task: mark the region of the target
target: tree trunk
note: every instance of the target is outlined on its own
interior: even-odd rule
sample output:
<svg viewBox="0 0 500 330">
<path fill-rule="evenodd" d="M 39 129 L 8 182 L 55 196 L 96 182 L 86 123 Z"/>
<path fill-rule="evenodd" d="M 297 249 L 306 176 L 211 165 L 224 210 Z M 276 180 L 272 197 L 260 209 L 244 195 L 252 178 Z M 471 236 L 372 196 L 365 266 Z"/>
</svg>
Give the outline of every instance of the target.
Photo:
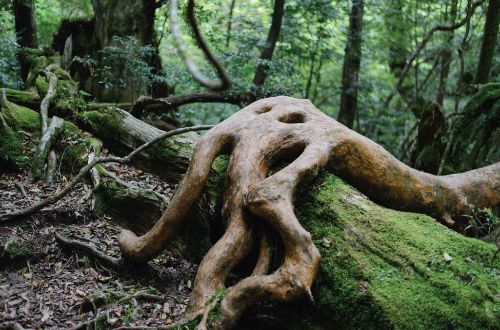
<svg viewBox="0 0 500 330">
<path fill-rule="evenodd" d="M 449 36 L 445 45 L 445 49 L 440 57 L 441 69 L 439 80 L 439 84 L 438 91 L 436 99 L 437 104 L 442 108 L 446 91 L 446 85 L 449 73 L 449 70 L 452 58 L 452 54 L 449 48 L 451 47 L 451 43 L 454 34 L 454 30 L 449 31 Z M 456 19 L 457 15 L 457 6 L 458 0 L 452 0 L 449 16 L 449 24 L 455 24 Z"/>
<path fill-rule="evenodd" d="M 136 118 L 124 110 L 112 107 L 95 111 L 88 111 L 78 114 L 78 121 L 79 125 L 91 132 L 103 141 L 108 148 L 118 155 L 123 155 L 164 132 Z M 154 146 L 138 155 L 132 162 L 135 166 L 160 176 L 170 182 L 178 182 L 185 172 L 189 164 L 192 151 L 199 137 L 196 133 L 190 133 L 182 134 L 160 142 Z"/>
<path fill-rule="evenodd" d="M 484 84 L 488 82 L 489 77 L 493 63 L 500 21 L 500 0 L 489 0 L 488 8 L 484 27 L 483 38 L 475 80 L 476 84 Z"/>
<path fill-rule="evenodd" d="M 442 157 L 443 150 L 442 139 L 446 131 L 446 125 L 445 118 L 441 110 L 440 106 L 436 103 L 429 101 L 422 106 L 420 119 L 418 123 L 418 128 L 415 146 L 411 155 L 411 163 L 414 168 L 428 173 L 437 174 Z"/>
<path fill-rule="evenodd" d="M 271 60 L 274 50 L 276 43 L 278 40 L 281 28 L 282 19 L 284 14 L 284 0 L 275 0 L 274 5 L 272 20 L 271 26 L 269 32 L 265 45 L 260 58 L 260 62 L 256 70 L 253 82 L 255 86 L 259 86 L 263 84 L 267 76 L 267 70 L 269 66 L 267 62 Z"/>
<path fill-rule="evenodd" d="M 92 4 L 94 8 L 95 16 L 94 36 L 98 41 L 101 50 L 112 42 L 113 36 L 136 36 L 138 43 L 142 45 L 153 44 L 154 36 L 154 26 L 155 2 L 151 0 L 134 0 L 130 1 L 108 0 L 92 0 Z"/>
<path fill-rule="evenodd" d="M 500 128 L 498 124 L 500 121 L 500 84 L 496 83 L 492 83 L 483 85 L 464 107 L 462 111 L 457 118 L 453 129 L 455 138 L 453 139 L 449 154 L 444 165 L 444 173 L 450 173 L 468 170 L 496 162 L 500 161 Z"/>
<path fill-rule="evenodd" d="M 337 120 L 352 129 L 357 110 L 358 78 L 361 59 L 362 28 L 363 18 L 363 0 L 353 0 L 351 12 L 349 18 L 349 29 L 345 51 L 345 55 L 343 67 L 342 85 L 340 108 Z"/>
<path fill-rule="evenodd" d="M 227 28 L 226 33 L 226 48 L 229 50 L 230 43 L 231 37 L 232 28 L 233 14 L 236 2 L 236 0 L 231 0 L 229 13 L 228 18 Z"/>
<path fill-rule="evenodd" d="M 15 20 L 15 29 L 19 46 L 25 48 L 37 48 L 36 24 L 35 19 L 35 5 L 33 0 L 13 0 L 13 9 Z M 22 50 L 19 53 L 19 60 L 21 72 L 21 76 L 23 83 L 26 79 L 31 65 L 25 56 Z"/>
</svg>

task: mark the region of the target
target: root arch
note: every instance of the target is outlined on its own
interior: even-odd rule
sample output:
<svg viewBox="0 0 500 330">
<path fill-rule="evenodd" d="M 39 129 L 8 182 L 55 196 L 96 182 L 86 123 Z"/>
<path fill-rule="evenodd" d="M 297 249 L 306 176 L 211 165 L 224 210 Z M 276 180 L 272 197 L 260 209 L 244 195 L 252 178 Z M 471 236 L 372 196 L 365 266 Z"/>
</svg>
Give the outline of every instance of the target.
<svg viewBox="0 0 500 330">
<path fill-rule="evenodd" d="M 325 166 L 333 170 L 370 197 L 386 206 L 398 209 L 425 213 L 456 229 L 460 229 L 463 224 L 459 215 L 468 213 L 471 204 L 481 207 L 498 205 L 500 201 L 500 163 L 462 174 L 438 177 L 409 168 L 372 141 L 352 131 L 315 108 L 310 101 L 286 97 L 276 97 L 257 101 L 238 112 L 206 133 L 196 147 L 190 166 L 169 207 L 151 230 L 139 238 L 132 232 L 124 230 L 118 239 L 124 256 L 139 261 L 146 261 L 159 254 L 182 221 L 190 207 L 199 196 L 208 178 L 213 161 L 221 154 L 231 154 L 227 170 L 222 212 L 226 225 L 226 232 L 205 256 L 198 270 L 187 312 L 193 314 L 209 305 L 217 290 L 224 287 L 230 271 L 248 256 L 257 237 L 260 237 L 258 258 L 252 274 L 229 289 L 220 306 L 221 315 L 216 326 L 222 328 L 232 327 L 245 309 L 258 299 L 264 297 L 285 301 L 307 296 L 312 300 L 311 287 L 319 268 L 321 257 L 308 232 L 301 226 L 294 213 L 293 196 L 298 185 L 308 178 L 314 178 Z M 284 260 L 277 270 L 268 275 L 271 255 L 270 248 L 270 236 L 264 227 L 257 224 L 255 218 L 265 221 L 276 231 L 284 247 Z M 274 173 L 269 173 L 273 165 L 280 158 L 292 159 L 288 165 Z"/>
</svg>

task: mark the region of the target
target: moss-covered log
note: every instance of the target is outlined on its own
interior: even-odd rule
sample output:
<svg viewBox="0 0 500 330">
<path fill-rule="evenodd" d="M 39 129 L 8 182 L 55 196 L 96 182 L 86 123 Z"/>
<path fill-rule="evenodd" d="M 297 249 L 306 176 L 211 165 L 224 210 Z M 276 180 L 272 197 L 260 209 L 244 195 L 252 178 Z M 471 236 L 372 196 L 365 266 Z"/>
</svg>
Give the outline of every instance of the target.
<svg viewBox="0 0 500 330">
<path fill-rule="evenodd" d="M 130 186 L 116 178 L 104 174 L 100 184 L 94 191 L 95 205 L 94 211 L 101 215 L 109 215 L 124 227 L 143 232 L 147 231 L 154 223 L 165 207 L 168 200 L 152 191 Z M 7 106 L 0 108 L 0 170 L 10 169 L 15 170 L 26 169 L 30 166 L 36 139 L 40 138 L 40 117 L 37 112 L 22 106 L 9 102 Z M 190 212 L 189 230 L 179 232 L 168 248 L 198 262 L 210 246 L 209 229 L 209 222 L 213 211 L 206 199 Z M 55 146 L 63 173 L 67 175 L 75 174 L 82 167 L 86 164 L 90 153 L 101 144 L 100 140 L 94 138 L 86 134 L 70 121 L 65 121 L 58 142 Z M 192 239 L 192 229 L 196 232 L 196 240 Z M 101 168 L 102 173 L 107 172 Z"/>
<path fill-rule="evenodd" d="M 297 193 L 296 210 L 299 220 L 310 233 L 322 256 L 321 268 L 313 293 L 316 302 L 310 314 L 295 323 L 310 328 L 334 328 L 364 329 L 387 328 L 410 329 L 491 329 L 500 327 L 500 305 L 499 256 L 494 257 L 496 246 L 482 241 L 465 237 L 452 231 L 425 215 L 395 211 L 379 206 L 340 179 L 331 174 L 323 174 L 311 185 Z"/>
<path fill-rule="evenodd" d="M 129 152 L 164 132 L 136 118 L 124 110 L 114 107 L 109 107 L 95 111 L 89 111 L 81 112 L 78 116 L 78 121 L 80 125 L 102 140 L 108 148 L 117 154 L 122 155 Z M 185 172 L 189 164 L 192 151 L 199 137 L 196 133 L 191 132 L 182 134 L 160 142 L 140 154 L 137 158 L 133 160 L 133 164 L 141 168 L 158 175 L 166 179 L 170 182 L 178 182 Z"/>
</svg>

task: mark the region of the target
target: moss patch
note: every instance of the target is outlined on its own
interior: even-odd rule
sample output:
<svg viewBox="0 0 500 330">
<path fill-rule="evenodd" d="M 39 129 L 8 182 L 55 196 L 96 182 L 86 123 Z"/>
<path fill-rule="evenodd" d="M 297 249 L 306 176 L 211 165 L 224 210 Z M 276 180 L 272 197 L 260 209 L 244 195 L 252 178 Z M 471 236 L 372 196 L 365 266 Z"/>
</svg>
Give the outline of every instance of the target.
<svg viewBox="0 0 500 330">
<path fill-rule="evenodd" d="M 38 114 L 27 108 L 9 102 L 0 110 L 0 168 L 7 170 L 20 170 L 28 167 L 30 162 L 30 157 L 34 143 L 32 139 L 25 141 L 25 137 L 22 131 L 37 132 L 40 126 L 40 120 Z"/>
</svg>

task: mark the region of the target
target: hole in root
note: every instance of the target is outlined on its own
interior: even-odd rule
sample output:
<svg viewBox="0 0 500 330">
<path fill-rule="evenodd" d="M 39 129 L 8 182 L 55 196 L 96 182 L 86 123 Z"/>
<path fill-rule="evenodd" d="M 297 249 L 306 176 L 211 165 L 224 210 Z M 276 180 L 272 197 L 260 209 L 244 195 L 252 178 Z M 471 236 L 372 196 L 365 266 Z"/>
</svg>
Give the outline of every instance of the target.
<svg viewBox="0 0 500 330">
<path fill-rule="evenodd" d="M 272 107 L 273 106 L 267 105 L 264 106 L 256 111 L 257 114 L 261 114 L 266 113 L 270 111 L 271 111 Z"/>
<path fill-rule="evenodd" d="M 302 113 L 294 112 L 296 113 L 289 113 L 282 116 L 278 119 L 280 122 L 292 124 L 297 123 L 304 123 L 305 121 L 305 115 Z"/>
</svg>

